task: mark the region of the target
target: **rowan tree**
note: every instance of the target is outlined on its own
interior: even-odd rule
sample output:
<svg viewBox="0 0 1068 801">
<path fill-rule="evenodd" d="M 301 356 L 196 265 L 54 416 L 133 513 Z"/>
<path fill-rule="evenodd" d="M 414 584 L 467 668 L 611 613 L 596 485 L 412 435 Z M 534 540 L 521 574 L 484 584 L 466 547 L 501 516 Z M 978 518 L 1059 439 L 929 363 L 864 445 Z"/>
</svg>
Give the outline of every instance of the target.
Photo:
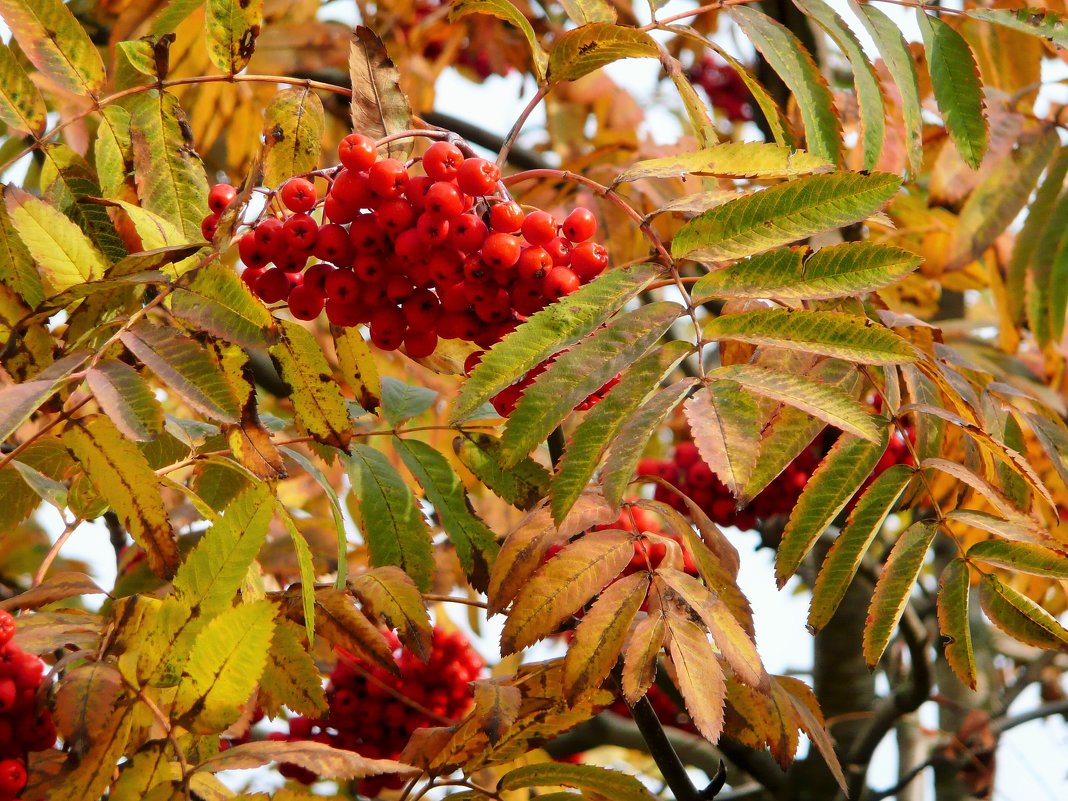
<svg viewBox="0 0 1068 801">
<path fill-rule="evenodd" d="M 230 770 L 262 768 L 286 781 L 270 798 L 510 799 L 921 799 L 932 775 L 938 801 L 991 796 L 1000 734 L 1022 722 L 1068 712 L 1063 692 L 1068 442 L 1064 403 L 1068 244 L 1063 123 L 1046 90 L 1068 36 L 1058 15 L 1008 4 L 722 0 L 689 8 L 612 0 L 401 0 L 380 4 L 274 0 L 0 0 L 11 40 L 0 48 L 3 195 L 0 222 L 0 799 L 257 799 Z M 766 671 L 749 601 L 738 582 L 740 531 L 757 531 L 780 590 L 796 576 L 808 600 L 814 660 L 806 677 Z M 458 110 L 434 89 L 443 73 L 523 87 L 525 107 L 502 138 L 491 106 Z M 113 586 L 100 586 L 64 546 L 90 540 L 117 569 Z M 867 773 L 877 746 L 897 736 L 900 780 L 875 788 Z M 639 98 L 613 65 L 625 59 L 658 90 Z M 920 733 L 916 710 L 936 703 L 939 731 Z M 1008 707 L 1037 683 L 1042 702 L 1020 715 Z"/>
</svg>

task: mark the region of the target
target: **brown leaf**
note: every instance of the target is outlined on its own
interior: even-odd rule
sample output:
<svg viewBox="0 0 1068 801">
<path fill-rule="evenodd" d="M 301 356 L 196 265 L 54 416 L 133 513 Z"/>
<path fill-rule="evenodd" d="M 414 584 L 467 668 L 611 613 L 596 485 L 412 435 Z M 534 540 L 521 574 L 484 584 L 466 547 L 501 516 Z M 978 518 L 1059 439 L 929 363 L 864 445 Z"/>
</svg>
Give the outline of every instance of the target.
<svg viewBox="0 0 1068 801">
<path fill-rule="evenodd" d="M 658 654 L 663 646 L 666 636 L 665 617 L 661 614 L 649 616 L 641 620 L 634 628 L 624 654 L 624 665 L 622 675 L 622 689 L 625 700 L 631 704 L 635 703 L 649 690 L 655 678 Z"/>
<path fill-rule="evenodd" d="M 349 584 L 369 612 L 376 616 L 384 617 L 397 633 L 403 643 L 424 661 L 429 658 L 432 645 L 433 632 L 428 614 L 424 605 L 422 595 L 412 579 L 401 569 L 395 566 L 384 566 L 350 577 Z"/>
<path fill-rule="evenodd" d="M 675 675 L 675 681 L 684 699 L 687 711 L 698 730 L 710 743 L 716 743 L 722 731 L 724 718 L 725 682 L 723 672 L 705 632 L 693 622 L 676 614 L 669 614 L 666 620 L 668 631 L 668 648 Z"/>
<path fill-rule="evenodd" d="M 400 75 L 380 38 L 367 27 L 357 26 L 352 39 L 349 60 L 352 95 L 351 108 L 353 131 L 378 139 L 411 128 L 411 110 L 407 99 L 400 88 Z M 404 160 L 410 155 L 414 143 L 410 138 L 384 145 L 384 155 Z"/>
<path fill-rule="evenodd" d="M 79 611 L 66 610 L 61 612 L 38 612 L 32 615 L 19 617 L 17 631 L 13 641 L 24 651 L 35 654 L 43 654 L 70 646 L 82 650 L 94 650 L 98 647 L 103 629 L 101 618 L 97 615 Z"/>
<path fill-rule="evenodd" d="M 351 751 L 337 748 L 313 741 L 298 740 L 294 741 L 256 741 L 235 746 L 202 761 L 193 769 L 197 772 L 205 771 L 214 773 L 225 770 L 252 769 L 273 762 L 297 765 L 325 778 L 350 779 L 387 774 L 414 775 L 418 772 L 409 765 L 391 760 L 367 759 Z"/>
<path fill-rule="evenodd" d="M 117 668 L 109 663 L 97 662 L 75 668 L 64 675 L 56 690 L 53 716 L 57 729 L 66 744 L 71 744 L 78 752 L 106 732 L 110 716 L 124 692 L 122 679 Z"/>
<path fill-rule="evenodd" d="M 474 707 L 472 715 L 491 743 L 496 744 L 515 721 L 518 715 L 522 698 L 519 687 L 505 685 L 497 681 L 489 680 L 474 682 Z"/>
<path fill-rule="evenodd" d="M 40 584 L 20 594 L 0 602 L 0 610 L 20 610 L 35 609 L 60 600 L 82 595 L 107 594 L 88 575 L 78 572 L 63 572 L 54 575 L 46 579 Z"/>
<path fill-rule="evenodd" d="M 389 644 L 383 634 L 356 606 L 353 599 L 347 592 L 333 589 L 322 589 L 315 592 L 316 631 L 331 642 L 355 655 L 381 666 L 394 673 L 399 672 Z"/>
<path fill-rule="evenodd" d="M 823 758 L 835 779 L 844 792 L 848 792 L 846 780 L 834 749 L 834 744 L 814 693 L 805 683 L 792 677 L 777 676 L 775 680 L 777 690 L 780 688 L 788 693 L 795 710 L 798 714 L 801 727 Z"/>
<path fill-rule="evenodd" d="M 254 400 L 243 407 L 239 425 L 224 424 L 222 428 L 233 453 L 245 468 L 261 479 L 279 479 L 286 478 L 287 472 L 281 455 L 271 439 L 270 432 L 260 423 Z"/>
</svg>

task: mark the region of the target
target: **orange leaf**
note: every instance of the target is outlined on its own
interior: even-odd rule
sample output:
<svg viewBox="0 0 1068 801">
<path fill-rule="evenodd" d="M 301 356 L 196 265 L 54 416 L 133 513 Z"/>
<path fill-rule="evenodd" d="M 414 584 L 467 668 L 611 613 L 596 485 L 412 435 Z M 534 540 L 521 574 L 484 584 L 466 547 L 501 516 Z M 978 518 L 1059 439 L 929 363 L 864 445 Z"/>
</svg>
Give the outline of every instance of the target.
<svg viewBox="0 0 1068 801">
<path fill-rule="evenodd" d="M 725 681 L 722 669 L 705 631 L 688 619 L 670 614 L 666 620 L 669 634 L 668 647 L 671 660 L 675 670 L 675 681 L 684 699 L 687 711 L 698 730 L 709 742 L 716 743 L 722 731 L 724 721 Z"/>
</svg>

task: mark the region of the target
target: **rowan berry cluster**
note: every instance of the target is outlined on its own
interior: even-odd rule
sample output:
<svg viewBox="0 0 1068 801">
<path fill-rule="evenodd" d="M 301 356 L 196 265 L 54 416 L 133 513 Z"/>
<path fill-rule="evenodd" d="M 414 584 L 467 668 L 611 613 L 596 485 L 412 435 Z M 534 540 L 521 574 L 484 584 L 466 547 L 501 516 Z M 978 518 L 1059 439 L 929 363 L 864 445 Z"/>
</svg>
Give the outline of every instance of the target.
<svg viewBox="0 0 1068 801">
<path fill-rule="evenodd" d="M 0 611 L 0 801 L 10 801 L 19 797 L 27 782 L 26 757 L 29 752 L 45 750 L 55 746 L 56 732 L 48 709 L 37 711 L 37 694 L 44 675 L 44 663 L 34 655 L 24 652 L 12 641 L 15 631 L 15 619 L 5 611 Z"/>
<path fill-rule="evenodd" d="M 441 339 L 459 339 L 489 348 L 528 316 L 598 276 L 608 266 L 608 250 L 592 240 L 597 228 L 595 216 L 580 206 L 559 223 L 552 214 L 537 209 L 528 213 L 502 191 L 499 168 L 492 162 L 468 155 L 452 142 L 438 140 L 414 163 L 380 157 L 374 139 L 351 133 L 339 144 L 340 167 L 320 174 L 329 183 L 323 198 L 309 177 L 291 177 L 273 194 L 263 215 L 239 238 L 238 249 L 246 268 L 241 276 L 259 298 L 269 304 L 284 302 L 297 320 L 314 320 L 324 311 L 332 324 L 345 327 L 368 323 L 371 342 L 383 351 L 403 347 L 412 358 L 429 357 Z M 212 187 L 202 233 L 211 238 L 222 212 L 237 195 L 227 183 Z M 422 175 L 410 169 L 420 163 Z"/>
<path fill-rule="evenodd" d="M 319 721 L 301 717 L 289 720 L 289 734 L 275 733 L 273 739 L 311 740 L 346 749 L 372 759 L 397 759 L 414 731 L 461 718 L 471 705 L 472 693 L 470 683 L 479 677 L 485 664 L 462 634 L 434 628 L 430 657 L 425 663 L 401 644 L 394 634 L 388 632 L 398 673 L 394 673 L 338 649 L 338 662 L 331 674 L 327 692 L 330 708 L 328 715 Z M 361 780 L 359 791 L 362 796 L 376 797 L 382 789 L 401 787 L 403 780 L 395 776 L 379 776 Z M 285 775 L 305 783 L 312 783 L 317 777 L 306 769 L 284 764 L 279 770 Z"/>
<path fill-rule="evenodd" d="M 713 106 L 721 111 L 731 122 L 744 122 L 753 120 L 752 95 L 737 71 L 728 64 L 709 54 L 695 62 L 687 72 L 687 76 L 691 82 L 703 88 Z"/>
</svg>

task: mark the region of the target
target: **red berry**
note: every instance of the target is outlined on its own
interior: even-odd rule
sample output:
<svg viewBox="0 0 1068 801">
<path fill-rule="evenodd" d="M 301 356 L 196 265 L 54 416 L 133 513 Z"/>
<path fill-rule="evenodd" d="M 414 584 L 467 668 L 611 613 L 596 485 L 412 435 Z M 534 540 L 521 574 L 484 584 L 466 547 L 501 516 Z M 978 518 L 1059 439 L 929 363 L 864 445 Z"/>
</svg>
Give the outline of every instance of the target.
<svg viewBox="0 0 1068 801">
<path fill-rule="evenodd" d="M 242 281 L 247 285 L 250 290 L 254 291 L 256 280 L 266 271 L 267 267 L 248 267 L 241 274 Z"/>
<path fill-rule="evenodd" d="M 712 487 L 716 480 L 715 476 L 710 467 L 702 461 L 698 461 L 693 464 L 687 469 L 686 476 L 687 483 L 695 487 L 703 488 L 704 487 Z"/>
<path fill-rule="evenodd" d="M 351 242 L 358 253 L 373 253 L 382 249 L 385 245 L 387 240 L 385 232 L 378 222 L 375 213 L 362 213 L 353 220 L 349 230 Z"/>
<path fill-rule="evenodd" d="M 286 247 L 286 241 L 283 222 L 279 219 L 274 217 L 268 217 L 259 222 L 253 230 L 253 234 L 256 246 L 264 253 L 268 260 L 272 261 L 283 253 Z"/>
<path fill-rule="evenodd" d="M 355 252 L 347 230 L 339 224 L 328 224 L 320 227 L 313 250 L 313 255 L 317 258 L 331 263 L 338 266 L 346 266 L 352 263 Z"/>
<path fill-rule="evenodd" d="M 269 304 L 275 303 L 286 299 L 291 289 L 289 278 L 286 272 L 278 267 L 274 267 L 266 270 L 257 278 L 254 289 L 262 301 Z"/>
<path fill-rule="evenodd" d="M 415 291 L 403 304 L 402 310 L 405 321 L 412 329 L 423 331 L 433 328 L 441 314 L 441 304 L 437 296 L 427 288 Z"/>
<path fill-rule="evenodd" d="M 387 278 L 382 263 L 378 256 L 367 254 L 358 254 L 354 260 L 354 271 L 356 275 L 361 281 L 368 282 L 376 282 Z"/>
<path fill-rule="evenodd" d="M 13 678 L 7 677 L 0 679 L 0 714 L 7 713 L 11 711 L 15 706 L 18 698 L 18 688 Z"/>
<path fill-rule="evenodd" d="M 522 234 L 531 245 L 541 245 L 548 242 L 557 236 L 557 221 L 550 213 L 538 210 L 527 215 L 522 224 Z"/>
<path fill-rule="evenodd" d="M 348 302 L 355 301 L 359 296 L 360 282 L 355 273 L 346 270 L 337 270 L 327 275 L 324 285 L 326 298 Z"/>
<path fill-rule="evenodd" d="M 440 287 L 448 286 L 462 280 L 464 276 L 463 269 L 464 262 L 457 251 L 450 249 L 445 248 L 436 250 L 425 260 L 430 279 Z"/>
<path fill-rule="evenodd" d="M 520 205 L 514 201 L 509 201 L 496 204 L 490 208 L 490 226 L 495 232 L 512 233 L 519 231 L 523 224 L 525 216 Z"/>
<path fill-rule="evenodd" d="M 519 257 L 517 270 L 519 278 L 524 281 L 533 282 L 542 280 L 554 266 L 552 259 L 546 250 L 537 246 L 524 249 Z"/>
<path fill-rule="evenodd" d="M 394 198 L 381 203 L 376 213 L 376 218 L 381 226 L 390 234 L 395 236 L 412 225 L 415 221 L 415 211 L 409 201 L 403 198 Z"/>
<path fill-rule="evenodd" d="M 439 291 L 440 300 L 442 307 L 445 312 L 465 312 L 469 307 L 471 302 L 467 299 L 466 290 L 466 285 L 463 281 L 443 287 Z"/>
<path fill-rule="evenodd" d="M 410 297 L 415 290 L 414 282 L 408 277 L 401 275 L 395 275 L 390 277 L 386 281 L 386 290 L 388 300 L 393 303 L 401 303 Z"/>
<path fill-rule="evenodd" d="M 306 284 L 295 288 L 289 293 L 288 303 L 291 314 L 297 319 L 307 321 L 314 320 L 322 312 L 325 302 L 325 297 L 319 289 Z"/>
<path fill-rule="evenodd" d="M 201 233 L 205 240 L 212 241 L 216 232 L 219 220 L 218 214 L 212 213 L 204 217 L 201 224 Z"/>
<path fill-rule="evenodd" d="M 493 193 L 500 178 L 500 169 L 492 162 L 479 158 L 471 158 L 464 161 L 458 169 L 456 178 L 460 189 L 466 194 L 472 196 L 483 196 Z"/>
<path fill-rule="evenodd" d="M 545 277 L 543 285 L 543 294 L 551 301 L 555 301 L 577 290 L 581 284 L 579 277 L 567 267 L 554 267 Z"/>
<path fill-rule="evenodd" d="M 462 213 L 464 209 L 464 199 L 460 191 L 454 183 L 447 181 L 438 181 L 430 186 L 425 197 L 425 210 L 440 217 L 449 218 L 456 216 Z"/>
<path fill-rule="evenodd" d="M 250 232 L 242 236 L 238 241 L 238 249 L 239 255 L 243 263 L 248 267 L 263 267 L 270 261 L 256 242 L 254 235 Z"/>
<path fill-rule="evenodd" d="M 370 322 L 370 337 L 373 344 L 381 350 L 396 350 L 403 343 L 407 328 L 403 314 L 398 307 L 391 305 L 378 307 L 371 315 Z"/>
<path fill-rule="evenodd" d="M 608 264 L 609 258 L 607 250 L 599 243 L 586 242 L 573 248 L 571 254 L 571 268 L 579 277 L 583 283 L 591 281 L 603 272 Z"/>
<path fill-rule="evenodd" d="M 425 245 L 442 245 L 447 241 L 450 229 L 450 224 L 448 220 L 438 215 L 430 213 L 425 213 L 420 217 L 416 226 L 416 231 L 419 242 Z"/>
<path fill-rule="evenodd" d="M 27 772 L 21 760 L 17 759 L 5 759 L 0 762 L 0 792 L 10 797 L 16 796 L 25 787 L 27 780 Z"/>
<path fill-rule="evenodd" d="M 579 243 L 588 240 L 596 233 L 597 227 L 596 218 L 590 210 L 583 207 L 579 207 L 572 211 L 564 221 L 561 227 L 564 236 L 573 243 Z"/>
<path fill-rule="evenodd" d="M 419 331 L 415 330 L 409 330 L 404 338 L 404 346 L 409 357 L 417 359 L 429 357 L 436 349 L 438 342 L 438 334 L 432 329 Z"/>
<path fill-rule="evenodd" d="M 543 245 L 544 249 L 549 253 L 555 265 L 560 266 L 566 266 L 570 264 L 571 258 L 571 245 L 564 237 L 556 237 Z"/>
<path fill-rule="evenodd" d="M 336 269 L 333 265 L 325 263 L 316 263 L 307 268 L 304 274 L 304 286 L 313 287 L 325 295 L 325 287 L 326 281 L 330 274 Z"/>
<path fill-rule="evenodd" d="M 436 181 L 453 180 L 464 160 L 463 154 L 455 145 L 443 141 L 439 141 L 430 146 L 422 157 L 423 168 L 429 178 Z"/>
<path fill-rule="evenodd" d="M 507 270 L 516 264 L 519 258 L 521 250 L 520 240 L 516 237 L 506 233 L 492 233 L 486 239 L 481 250 L 481 259 L 494 270 Z"/>
<path fill-rule="evenodd" d="M 293 249 L 307 253 L 313 249 L 317 241 L 319 229 L 317 222 L 307 214 L 294 214 L 285 223 L 283 227 L 286 244 Z"/>
<path fill-rule="evenodd" d="M 674 460 L 677 465 L 682 468 L 687 468 L 699 461 L 701 457 L 697 446 L 691 442 L 681 442 L 675 447 Z"/>
<path fill-rule="evenodd" d="M 296 213 L 305 213 L 315 207 L 318 198 L 315 187 L 309 180 L 299 177 L 295 177 L 286 182 L 278 193 L 283 204 L 290 210 Z"/>
<path fill-rule="evenodd" d="M 340 143 L 338 149 L 339 160 L 345 168 L 358 171 L 366 170 L 372 166 L 377 159 L 377 148 L 373 139 L 363 134 L 355 133 L 346 136 Z"/>
<path fill-rule="evenodd" d="M 465 253 L 469 253 L 479 249 L 488 234 L 488 228 L 484 222 L 473 214 L 464 214 L 450 220 L 449 244 Z"/>
<path fill-rule="evenodd" d="M 368 179 L 372 192 L 382 198 L 400 197 L 404 191 L 409 176 L 403 162 L 396 159 L 386 158 L 374 163 L 368 170 Z"/>
<path fill-rule="evenodd" d="M 14 636 L 16 629 L 16 622 L 14 617 L 6 611 L 0 609 L 0 646 L 6 645 Z"/>
<path fill-rule="evenodd" d="M 343 169 L 335 177 L 330 189 L 330 197 L 334 198 L 343 206 L 349 209 L 353 215 L 363 208 L 368 208 L 374 200 L 368 177 L 365 173 L 351 170 Z"/>
<path fill-rule="evenodd" d="M 364 308 L 360 303 L 338 299 L 327 299 L 325 306 L 326 315 L 331 324 L 340 327 L 352 327 L 363 321 Z"/>
<path fill-rule="evenodd" d="M 230 203 L 237 195 L 237 189 L 231 185 L 226 183 L 220 183 L 212 187 L 208 196 L 208 206 L 210 210 L 216 214 L 220 214 Z"/>
</svg>

